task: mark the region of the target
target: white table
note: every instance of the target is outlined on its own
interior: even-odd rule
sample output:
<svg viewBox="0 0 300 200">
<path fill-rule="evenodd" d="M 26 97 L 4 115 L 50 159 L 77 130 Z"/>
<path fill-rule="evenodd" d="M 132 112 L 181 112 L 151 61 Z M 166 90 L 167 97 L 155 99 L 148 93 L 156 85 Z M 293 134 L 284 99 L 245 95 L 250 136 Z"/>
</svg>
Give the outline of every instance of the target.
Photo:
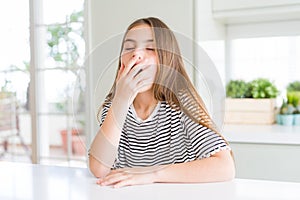
<svg viewBox="0 0 300 200">
<path fill-rule="evenodd" d="M 271 200 L 289 200 L 293 199 L 300 200 L 300 183 L 263 181 L 259 180 L 252 180 L 236 179 L 230 182 L 198 184 L 154 184 L 128 187 L 116 189 L 109 187 L 102 187 L 95 184 L 96 179 L 90 175 L 87 169 L 48 166 L 14 163 L 0 162 L 0 200 L 7 200 L 19 199 L 54 200 L 93 200 L 95 199 L 100 200 L 104 199 L 111 200 L 120 199 L 124 200 L 128 199 L 135 200 L 154 200 L 158 199 L 169 200 L 198 199 L 208 200 L 212 199 L 233 200 L 248 200 L 257 199 L 262 200 L 266 199 Z"/>
</svg>

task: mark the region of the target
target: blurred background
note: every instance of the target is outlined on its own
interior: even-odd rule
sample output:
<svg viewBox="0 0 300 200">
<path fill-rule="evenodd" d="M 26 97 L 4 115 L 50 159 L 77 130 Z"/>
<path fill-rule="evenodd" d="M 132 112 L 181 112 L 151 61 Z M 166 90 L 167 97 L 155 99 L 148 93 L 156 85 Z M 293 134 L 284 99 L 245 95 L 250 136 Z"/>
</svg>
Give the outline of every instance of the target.
<svg viewBox="0 0 300 200">
<path fill-rule="evenodd" d="M 140 0 L 112 0 L 108 1 L 88 0 L 13 0 L 2 2 L 0 8 L 1 31 L 0 46 L 0 160 L 77 167 L 86 167 L 88 146 L 99 128 L 96 118 L 97 110 L 111 86 L 115 75 L 122 37 L 127 26 L 137 18 L 154 16 L 163 20 L 176 34 L 189 75 L 206 104 L 213 118 L 217 120 L 222 134 L 226 137 L 234 150 L 238 178 L 254 178 L 276 180 L 300 181 L 300 130 L 299 126 L 300 100 L 300 0 L 189 0 L 185 1 L 177 0 L 152 1 Z M 292 122 L 285 122 L 287 117 L 292 118 Z M 216 84 L 217 92 L 211 92 Z"/>
</svg>

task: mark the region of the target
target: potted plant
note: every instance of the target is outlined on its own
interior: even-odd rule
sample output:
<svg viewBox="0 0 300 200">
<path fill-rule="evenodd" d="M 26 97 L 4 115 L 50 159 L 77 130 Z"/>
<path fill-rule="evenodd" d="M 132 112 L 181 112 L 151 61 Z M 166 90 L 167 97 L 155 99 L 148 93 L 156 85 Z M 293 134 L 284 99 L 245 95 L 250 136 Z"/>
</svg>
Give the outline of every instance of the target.
<svg viewBox="0 0 300 200">
<path fill-rule="evenodd" d="M 232 98 L 247 98 L 251 96 L 249 88 L 249 84 L 247 83 L 243 80 L 232 80 L 227 84 L 226 89 L 226 96 Z"/>
<path fill-rule="evenodd" d="M 231 80 L 226 86 L 226 93 L 227 97 L 225 102 L 225 123 L 238 124 L 274 124 L 275 120 L 276 97 L 278 96 L 279 92 L 275 85 L 267 79 L 260 78 L 247 82 L 240 80 Z"/>
<path fill-rule="evenodd" d="M 299 101 L 295 111 L 294 114 L 295 112 L 294 117 L 294 125 L 299 126 L 300 126 L 300 101 Z"/>
<path fill-rule="evenodd" d="M 288 104 L 292 106 L 293 106 L 293 124 L 296 125 L 300 125 L 300 91 L 292 91 L 287 93 Z"/>
<path fill-rule="evenodd" d="M 279 92 L 275 85 L 272 83 L 267 79 L 261 78 L 259 78 L 254 80 L 249 83 L 249 88 L 251 95 L 251 97 L 256 99 L 267 98 L 275 98 L 278 96 Z"/>
<path fill-rule="evenodd" d="M 283 102 L 280 108 L 280 111 L 278 115 L 277 116 L 277 124 L 279 124 L 287 126 L 292 126 L 294 122 L 294 118 L 293 114 L 295 110 L 294 106 L 291 104 L 283 100 Z"/>
<path fill-rule="evenodd" d="M 296 81 L 289 83 L 287 87 L 287 92 L 300 92 L 300 81 Z"/>
<path fill-rule="evenodd" d="M 293 115 L 294 113 L 294 125 L 300 125 L 300 81 L 292 81 L 294 82 L 290 82 L 287 87 L 287 94 L 288 102 L 293 105 L 295 109 Z"/>
<path fill-rule="evenodd" d="M 66 152 L 68 152 L 68 134 L 70 134 L 71 144 L 72 153 L 76 155 L 79 155 L 84 156 L 86 152 L 85 145 L 85 141 L 83 131 L 82 129 L 78 129 L 72 128 L 74 129 L 68 130 L 64 129 L 60 131 L 61 136 L 62 140 L 63 150 Z"/>
</svg>

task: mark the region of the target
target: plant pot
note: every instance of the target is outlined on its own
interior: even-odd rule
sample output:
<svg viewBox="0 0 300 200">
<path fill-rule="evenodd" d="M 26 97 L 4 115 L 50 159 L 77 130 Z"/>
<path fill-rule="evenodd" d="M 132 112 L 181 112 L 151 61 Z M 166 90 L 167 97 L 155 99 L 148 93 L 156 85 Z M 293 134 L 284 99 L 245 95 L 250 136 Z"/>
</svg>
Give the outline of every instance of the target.
<svg viewBox="0 0 300 200">
<path fill-rule="evenodd" d="M 299 126 L 300 126 L 300 114 L 294 114 L 294 125 Z"/>
<path fill-rule="evenodd" d="M 294 115 L 290 114 L 291 115 L 280 115 L 281 119 L 281 124 L 285 126 L 292 126 L 294 122 Z"/>
<path fill-rule="evenodd" d="M 86 154 L 86 150 L 85 141 L 84 137 L 77 136 L 73 136 L 75 137 L 72 137 L 72 150 L 75 155 L 84 156 Z"/>
<path fill-rule="evenodd" d="M 275 123 L 276 109 L 275 110 L 276 104 L 276 100 L 274 99 L 264 99 L 242 98 L 226 98 L 225 103 L 225 123 L 230 124 L 264 124 L 266 125 Z"/>
<path fill-rule="evenodd" d="M 276 123 L 280 125 L 282 124 L 281 116 L 282 115 L 278 114 L 276 116 Z"/>
<path fill-rule="evenodd" d="M 69 130 L 63 129 L 65 130 L 61 130 L 60 133 L 61 134 L 63 150 L 66 152 L 68 152 L 68 134 L 71 134 L 71 138 L 70 136 L 72 147 L 72 153 L 75 153 L 74 146 L 76 146 L 72 144 L 75 142 L 77 142 L 76 139 L 72 139 L 74 138 L 78 138 L 79 136 L 82 132 L 83 131 L 75 129 Z"/>
</svg>

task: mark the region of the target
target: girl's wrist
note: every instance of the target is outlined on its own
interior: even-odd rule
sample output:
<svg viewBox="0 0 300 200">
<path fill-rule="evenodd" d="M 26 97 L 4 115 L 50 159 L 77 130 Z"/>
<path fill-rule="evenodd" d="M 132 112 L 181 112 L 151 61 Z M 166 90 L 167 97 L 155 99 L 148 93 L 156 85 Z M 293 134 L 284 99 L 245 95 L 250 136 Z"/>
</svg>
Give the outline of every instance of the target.
<svg viewBox="0 0 300 200">
<path fill-rule="evenodd" d="M 128 97 L 123 95 L 124 96 L 117 95 L 117 93 L 113 99 L 112 103 L 119 107 L 127 108 L 127 110 L 132 103 L 133 102 L 130 102 L 134 100 L 130 100 L 132 99 Z"/>
<path fill-rule="evenodd" d="M 155 170 L 153 171 L 152 171 L 151 175 L 152 183 L 156 183 L 159 182 L 159 172 L 158 171 L 160 170 Z"/>
<path fill-rule="evenodd" d="M 112 107 L 119 112 L 121 111 L 125 111 L 127 114 L 128 109 L 130 105 L 129 101 L 128 100 L 116 97 L 115 97 L 112 102 Z"/>
<path fill-rule="evenodd" d="M 111 113 L 114 119 L 116 124 L 118 125 L 119 129 L 122 129 L 124 123 L 126 118 L 129 107 L 128 103 L 126 101 L 122 101 L 122 99 L 114 98 L 111 105 L 110 110 L 111 108 Z"/>
</svg>

